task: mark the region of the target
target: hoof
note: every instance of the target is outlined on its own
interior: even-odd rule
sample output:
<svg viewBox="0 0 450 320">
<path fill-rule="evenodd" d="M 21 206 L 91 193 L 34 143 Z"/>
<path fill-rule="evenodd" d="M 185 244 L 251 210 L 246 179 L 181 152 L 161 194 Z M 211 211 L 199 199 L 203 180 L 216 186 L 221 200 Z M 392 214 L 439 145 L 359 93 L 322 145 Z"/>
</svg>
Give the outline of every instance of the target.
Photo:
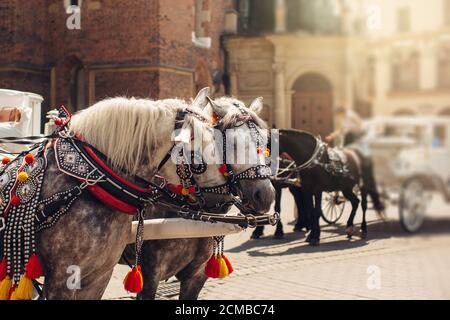
<svg viewBox="0 0 450 320">
<path fill-rule="evenodd" d="M 260 237 L 264 234 L 260 233 L 252 233 L 251 238 L 252 239 L 260 239 Z"/>
<path fill-rule="evenodd" d="M 351 227 L 347 227 L 346 230 L 347 237 L 350 238 L 354 235 L 354 230 L 353 226 L 349 226 Z"/>
<path fill-rule="evenodd" d="M 303 228 L 305 227 L 299 226 L 296 225 L 293 230 L 295 232 L 303 232 Z"/>
<path fill-rule="evenodd" d="M 284 234 L 283 233 L 277 234 L 278 233 L 274 234 L 273 239 L 280 240 L 278 239 L 282 239 L 284 238 Z"/>
<path fill-rule="evenodd" d="M 361 230 L 361 237 L 362 239 L 366 239 L 367 237 L 367 231 Z"/>
<path fill-rule="evenodd" d="M 309 245 L 312 246 L 319 246 L 320 242 L 320 239 L 312 238 L 311 238 L 309 242 Z"/>
</svg>

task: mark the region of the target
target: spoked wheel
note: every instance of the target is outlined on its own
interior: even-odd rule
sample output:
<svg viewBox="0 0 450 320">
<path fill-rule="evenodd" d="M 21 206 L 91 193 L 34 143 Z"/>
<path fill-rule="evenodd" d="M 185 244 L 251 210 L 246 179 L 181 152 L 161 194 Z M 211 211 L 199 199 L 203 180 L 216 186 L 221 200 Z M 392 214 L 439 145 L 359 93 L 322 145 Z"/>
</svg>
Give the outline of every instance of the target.
<svg viewBox="0 0 450 320">
<path fill-rule="evenodd" d="M 323 193 L 322 198 L 322 210 L 321 215 L 324 220 L 329 224 L 335 224 L 341 217 L 343 213 L 345 206 L 346 199 L 341 192 L 331 192 L 329 193 Z"/>
<path fill-rule="evenodd" d="M 428 203 L 430 200 L 429 195 L 425 187 L 421 181 L 417 179 L 413 179 L 405 182 L 400 193 L 399 204 L 400 223 L 404 230 L 411 233 L 418 231 L 423 223 Z"/>
</svg>

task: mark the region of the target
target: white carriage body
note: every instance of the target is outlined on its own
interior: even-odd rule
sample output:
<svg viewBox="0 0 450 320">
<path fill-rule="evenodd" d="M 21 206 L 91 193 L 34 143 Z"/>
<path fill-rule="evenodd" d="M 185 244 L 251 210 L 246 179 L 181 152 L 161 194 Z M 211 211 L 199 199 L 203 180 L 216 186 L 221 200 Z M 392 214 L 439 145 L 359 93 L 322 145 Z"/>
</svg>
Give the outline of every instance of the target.
<svg viewBox="0 0 450 320">
<path fill-rule="evenodd" d="M 367 124 L 367 135 L 363 141 L 368 147 L 375 164 L 375 174 L 377 179 L 387 187 L 400 186 L 402 182 L 411 177 L 422 177 L 429 182 L 430 188 L 438 188 L 446 194 L 448 193 L 448 183 L 450 179 L 450 117 L 377 117 L 370 120 Z"/>
<path fill-rule="evenodd" d="M 41 105 L 43 100 L 42 96 L 33 93 L 4 89 L 0 89 L 0 109 L 3 108 L 10 107 L 19 109 L 21 115 L 19 122 L 4 122 L 0 123 L 0 137 L 7 137 L 12 136 L 17 137 L 21 137 L 40 134 L 41 128 Z M 24 146 L 16 146 L 7 144 L 9 145 L 1 146 L 8 151 L 15 152 L 23 150 Z"/>
</svg>

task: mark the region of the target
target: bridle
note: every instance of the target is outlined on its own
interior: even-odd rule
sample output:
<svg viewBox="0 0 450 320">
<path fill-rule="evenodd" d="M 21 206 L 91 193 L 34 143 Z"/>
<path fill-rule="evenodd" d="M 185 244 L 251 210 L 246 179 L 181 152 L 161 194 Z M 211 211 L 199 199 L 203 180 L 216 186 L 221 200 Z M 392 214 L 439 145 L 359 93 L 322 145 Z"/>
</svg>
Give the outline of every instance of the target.
<svg viewBox="0 0 450 320">
<path fill-rule="evenodd" d="M 219 129 L 222 134 L 222 144 L 223 150 L 221 171 L 226 178 L 230 193 L 232 194 L 235 200 L 234 204 L 243 214 L 257 214 L 253 209 L 244 205 L 241 199 L 241 193 L 239 187 L 239 182 L 242 180 L 251 180 L 266 179 L 271 177 L 271 168 L 265 164 L 252 166 L 242 172 L 236 173 L 227 158 L 227 139 L 226 130 L 223 126 L 221 119 L 217 119 L 217 123 L 214 124 L 214 128 Z M 237 104 L 232 104 L 240 111 L 239 120 L 247 125 L 250 133 L 250 137 L 257 147 L 257 152 L 260 153 L 265 145 L 264 139 L 258 129 L 258 125 L 251 115 L 245 108 Z M 208 102 L 214 107 L 215 103 L 210 97 L 207 97 Z M 277 212 L 275 215 L 279 215 Z"/>
</svg>

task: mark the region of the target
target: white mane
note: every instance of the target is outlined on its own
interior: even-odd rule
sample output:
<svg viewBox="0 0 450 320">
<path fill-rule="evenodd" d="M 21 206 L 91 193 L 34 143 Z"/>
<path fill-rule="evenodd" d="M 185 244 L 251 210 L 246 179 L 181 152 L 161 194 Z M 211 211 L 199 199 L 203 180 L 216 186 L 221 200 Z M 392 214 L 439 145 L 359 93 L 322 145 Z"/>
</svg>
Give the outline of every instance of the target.
<svg viewBox="0 0 450 320">
<path fill-rule="evenodd" d="M 78 135 L 102 152 L 108 157 L 109 163 L 113 168 L 123 170 L 129 173 L 136 173 L 143 164 L 151 163 L 155 155 L 155 150 L 162 147 L 166 144 L 172 144 L 171 136 L 174 126 L 175 112 L 189 106 L 185 101 L 177 99 L 170 99 L 154 101 L 153 100 L 118 97 L 103 100 L 76 114 L 71 121 L 70 128 L 71 132 Z M 205 125 L 194 117 L 187 115 L 185 125 L 200 126 L 200 131 Z"/>
</svg>

